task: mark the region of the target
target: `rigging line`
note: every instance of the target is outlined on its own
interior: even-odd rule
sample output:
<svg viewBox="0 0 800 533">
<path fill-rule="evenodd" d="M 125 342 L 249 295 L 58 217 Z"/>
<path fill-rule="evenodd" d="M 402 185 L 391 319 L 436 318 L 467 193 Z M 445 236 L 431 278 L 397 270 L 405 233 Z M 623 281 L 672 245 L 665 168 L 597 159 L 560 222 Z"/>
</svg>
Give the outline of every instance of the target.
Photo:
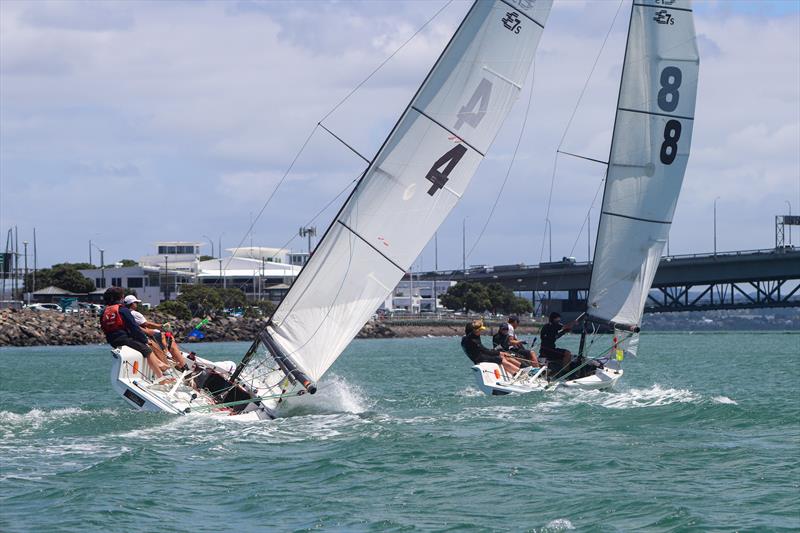
<svg viewBox="0 0 800 533">
<path fill-rule="evenodd" d="M 536 63 L 534 59 L 531 75 L 531 82 L 528 100 L 522 124 L 516 145 L 515 147 L 503 181 L 490 211 L 478 236 L 466 256 L 467 258 L 471 257 L 473 252 L 480 242 L 491 220 L 510 176 L 525 130 L 528 119 L 532 101 L 532 96 L 534 91 Z"/>
<path fill-rule="evenodd" d="M 547 205 L 545 212 L 545 224 L 548 224 L 551 207 L 554 188 L 554 183 L 557 170 L 558 160 L 558 152 L 561 148 L 588 87 L 589 82 L 599 62 L 599 60 L 615 25 L 624 0 L 620 1 L 611 24 L 595 59 L 589 74 L 583 87 L 557 147 L 557 152 L 554 158 L 553 171 L 549 189 Z M 540 251 L 539 264 L 543 256 L 545 242 L 544 231 L 542 233 L 543 237 Z M 549 230 L 552 238 L 552 223 Z"/>
<path fill-rule="evenodd" d="M 319 120 L 318 126 L 331 115 L 347 100 L 370 79 L 389 61 L 435 19 L 445 9 L 454 1 L 450 0 L 443 6 L 382 62 L 363 80 L 343 98 L 325 115 Z M 278 183 L 257 215 L 252 222 L 248 230 L 242 238 L 234 251 L 237 251 L 250 233 L 279 188 L 285 180 L 289 173 L 304 150 L 317 128 L 316 125 L 296 155 L 286 172 Z M 229 266 L 232 256 L 226 264 L 225 269 Z"/>
<path fill-rule="evenodd" d="M 225 271 L 247 237 L 253 229 L 280 187 L 289 175 L 300 156 L 307 146 L 314 134 L 318 128 L 316 124 L 307 137 L 298 151 L 287 169 L 272 191 L 255 218 L 252 221 L 249 227 L 236 247 L 233 254 L 228 259 L 225 265 Z"/>
<path fill-rule="evenodd" d="M 370 160 L 365 157 L 337 135 L 334 133 L 323 124 L 319 121 L 318 125 L 327 132 L 349 149 L 355 154 L 365 161 L 369 166 Z"/>
<path fill-rule="evenodd" d="M 320 121 L 321 122 L 325 121 L 332 114 L 373 76 L 389 61 L 407 45 L 412 40 L 436 18 L 440 15 L 439 14 L 451 4 L 453 0 L 450 0 L 443 6 L 431 17 L 412 35 L 394 51 L 382 62 L 363 80 L 333 107 Z"/>
<path fill-rule="evenodd" d="M 560 154 L 568 155 L 574 157 L 598 163 L 605 165 L 608 165 L 608 162 L 597 159 L 584 156 L 560 150 L 555 151 Z"/>
<path fill-rule="evenodd" d="M 360 179 L 361 175 L 360 173 L 359 176 L 354 179 L 349 183 L 333 198 L 324 206 L 309 220 L 302 227 L 308 227 L 312 223 L 335 202 L 356 183 Z M 298 233 L 294 233 L 293 235 L 281 248 L 286 248 L 298 237 Z"/>
</svg>

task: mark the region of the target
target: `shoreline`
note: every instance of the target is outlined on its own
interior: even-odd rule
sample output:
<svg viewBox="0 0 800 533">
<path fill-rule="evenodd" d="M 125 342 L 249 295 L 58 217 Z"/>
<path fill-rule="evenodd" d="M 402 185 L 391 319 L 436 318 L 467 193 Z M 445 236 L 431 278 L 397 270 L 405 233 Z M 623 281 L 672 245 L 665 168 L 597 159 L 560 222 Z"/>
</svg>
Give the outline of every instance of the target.
<svg viewBox="0 0 800 533">
<path fill-rule="evenodd" d="M 0 310 L 0 347 L 104 345 L 106 341 L 99 327 L 97 316 L 89 314 L 67 314 L 47 311 L 13 310 Z M 190 320 L 178 320 L 168 316 L 152 313 L 147 317 L 156 322 L 171 322 L 179 344 L 190 344 L 213 342 L 251 342 L 266 325 L 266 319 L 227 317 L 215 318 L 202 329 L 205 338 L 201 340 L 189 339 L 185 337 L 201 319 L 197 318 Z M 463 335 L 463 320 L 399 321 L 393 320 L 381 321 L 372 320 L 365 325 L 356 337 L 362 339 L 449 337 L 459 337 Z M 799 332 L 785 329 L 740 330 L 736 329 L 717 330 L 713 329 L 680 330 L 659 328 L 646 330 L 649 334 L 658 333 L 682 333 L 691 335 L 750 332 L 756 334 L 790 334 Z M 519 326 L 518 331 L 524 335 L 538 334 L 539 326 L 529 323 Z M 486 322 L 491 331 L 496 329 L 500 321 Z"/>
</svg>

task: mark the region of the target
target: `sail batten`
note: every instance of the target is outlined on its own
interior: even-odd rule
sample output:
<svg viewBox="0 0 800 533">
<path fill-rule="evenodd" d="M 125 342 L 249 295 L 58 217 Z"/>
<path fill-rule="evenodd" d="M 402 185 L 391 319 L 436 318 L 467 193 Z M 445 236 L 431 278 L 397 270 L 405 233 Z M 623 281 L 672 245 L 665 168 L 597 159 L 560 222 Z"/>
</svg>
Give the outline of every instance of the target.
<svg viewBox="0 0 800 533">
<path fill-rule="evenodd" d="M 527 76 L 553 0 L 484 0 L 476 1 L 317 246 L 273 316 L 267 332 L 282 353 L 314 380 L 320 378 L 387 297 L 459 200 L 518 97 Z"/>
<path fill-rule="evenodd" d="M 633 1 L 609 160 L 608 172 L 604 191 L 586 313 L 594 319 L 615 325 L 638 326 L 668 234 L 688 161 L 694 118 L 699 62 L 692 11 L 688 0 L 676 0 L 657 5 Z"/>
</svg>

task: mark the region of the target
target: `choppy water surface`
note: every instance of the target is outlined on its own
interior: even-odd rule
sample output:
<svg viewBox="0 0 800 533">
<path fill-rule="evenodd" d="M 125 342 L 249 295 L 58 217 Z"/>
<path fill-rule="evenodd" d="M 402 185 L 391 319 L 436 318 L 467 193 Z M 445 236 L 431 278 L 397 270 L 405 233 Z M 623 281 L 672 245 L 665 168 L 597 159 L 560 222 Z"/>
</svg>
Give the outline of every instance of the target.
<svg viewBox="0 0 800 533">
<path fill-rule="evenodd" d="M 642 336 L 639 358 L 626 361 L 626 377 L 614 393 L 559 391 L 555 393 L 512 397 L 487 397 L 477 392 L 468 363 L 454 338 L 355 341 L 335 365 L 317 395 L 299 400 L 283 419 L 255 424 L 193 415 L 178 418 L 134 413 L 111 390 L 108 377 L 111 360 L 107 347 L 0 348 L 0 531 L 111 530 L 115 531 L 394 530 L 622 531 L 753 530 L 800 530 L 800 388 L 796 379 L 800 334 L 714 334 L 651 334 Z M 244 353 L 246 344 L 200 344 L 201 355 L 228 360 Z"/>
</svg>

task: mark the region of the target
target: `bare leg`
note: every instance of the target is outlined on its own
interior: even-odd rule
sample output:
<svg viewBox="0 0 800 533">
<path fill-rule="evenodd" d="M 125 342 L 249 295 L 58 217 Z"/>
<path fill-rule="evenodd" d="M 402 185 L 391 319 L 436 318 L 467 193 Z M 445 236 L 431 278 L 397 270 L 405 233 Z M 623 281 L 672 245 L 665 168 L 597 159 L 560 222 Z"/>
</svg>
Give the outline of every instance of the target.
<svg viewBox="0 0 800 533">
<path fill-rule="evenodd" d="M 159 363 L 159 367 L 162 371 L 167 369 L 169 366 L 166 354 L 154 340 L 150 339 L 148 341 L 148 346 L 151 348 L 152 352 Z"/>
<path fill-rule="evenodd" d="M 501 356 L 502 360 L 502 365 L 505 370 L 512 375 L 517 373 L 520 367 L 519 363 L 505 356 Z"/>
<path fill-rule="evenodd" d="M 169 343 L 169 350 L 172 355 L 173 359 L 177 364 L 178 367 L 184 367 L 186 364 L 185 358 L 184 358 L 180 349 L 175 340 L 173 339 L 171 343 Z"/>
<path fill-rule="evenodd" d="M 160 362 L 153 352 L 147 355 L 147 360 L 157 380 L 158 379 L 164 376 L 160 367 Z"/>
</svg>

